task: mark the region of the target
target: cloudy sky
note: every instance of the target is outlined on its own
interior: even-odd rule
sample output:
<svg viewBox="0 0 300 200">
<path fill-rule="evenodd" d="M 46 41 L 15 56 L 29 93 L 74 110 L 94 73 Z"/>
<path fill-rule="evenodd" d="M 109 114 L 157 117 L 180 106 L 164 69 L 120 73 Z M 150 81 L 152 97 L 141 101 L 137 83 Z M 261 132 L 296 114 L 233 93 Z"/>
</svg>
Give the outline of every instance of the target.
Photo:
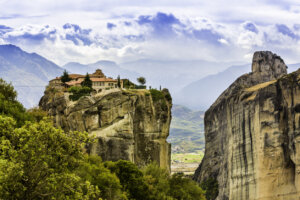
<svg viewBox="0 0 300 200">
<path fill-rule="evenodd" d="M 280 55 L 289 63 L 300 62 L 300 0 L 210 0 L 151 0 L 147 1 L 139 0 L 24 0 L 0 0 L 0 44 L 12 43 L 30 52 L 36 52 L 60 65 L 73 61 L 84 63 L 91 63 L 100 60 L 112 60 L 120 63 L 142 59 L 163 60 L 202 60 L 219 62 L 242 63 L 250 63 L 254 50 L 270 50 Z"/>
</svg>

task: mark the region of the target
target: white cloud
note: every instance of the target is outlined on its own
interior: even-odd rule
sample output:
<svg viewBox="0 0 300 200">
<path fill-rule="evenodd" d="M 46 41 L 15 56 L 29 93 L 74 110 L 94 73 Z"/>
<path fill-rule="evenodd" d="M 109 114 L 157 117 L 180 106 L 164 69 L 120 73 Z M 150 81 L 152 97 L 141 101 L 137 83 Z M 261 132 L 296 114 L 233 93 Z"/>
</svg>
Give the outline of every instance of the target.
<svg viewBox="0 0 300 200">
<path fill-rule="evenodd" d="M 274 1 L 266 0 L 253 0 L 243 1 L 231 0 L 225 1 L 221 0 L 207 1 L 189 0 L 183 1 L 179 0 L 165 1 L 154 0 L 150 1 L 128 0 L 97 1 L 87 0 L 54 0 L 50 1 L 46 0 L 33 1 L 29 0 L 18 1 L 14 0 L 0 0 L 0 6 L 5 9 L 0 15 L 3 19 L 1 23 L 14 28 L 14 30 L 2 36 L 2 42 L 11 42 L 29 51 L 35 51 L 50 59 L 55 60 L 59 65 L 69 61 L 92 62 L 102 59 L 111 59 L 119 62 L 144 58 L 170 60 L 178 59 L 195 60 L 199 59 L 219 61 L 235 61 L 246 62 L 250 61 L 248 56 L 244 56 L 256 50 L 267 49 L 280 53 L 286 54 L 288 62 L 297 60 L 296 56 L 299 51 L 299 41 L 281 33 L 276 29 L 276 24 L 286 24 L 294 34 L 300 35 L 300 29 L 293 28 L 300 16 L 299 10 L 300 6 L 296 0 Z M 183 25 L 173 24 L 163 31 L 169 31 L 175 34 L 167 37 L 159 37 L 161 33 L 153 35 L 156 28 L 153 24 L 141 25 L 137 23 L 138 16 L 143 15 L 155 16 L 157 12 L 161 12 L 174 15 Z M 67 23 L 77 24 L 83 29 L 93 29 L 87 34 L 80 33 L 70 29 L 63 29 L 62 26 Z M 251 31 L 251 27 L 245 28 L 246 23 L 252 23 L 259 32 Z M 108 22 L 117 25 L 111 30 L 106 28 Z M 32 42 L 34 38 L 39 39 L 37 43 Z M 131 23 L 126 25 L 125 22 Z"/>
</svg>

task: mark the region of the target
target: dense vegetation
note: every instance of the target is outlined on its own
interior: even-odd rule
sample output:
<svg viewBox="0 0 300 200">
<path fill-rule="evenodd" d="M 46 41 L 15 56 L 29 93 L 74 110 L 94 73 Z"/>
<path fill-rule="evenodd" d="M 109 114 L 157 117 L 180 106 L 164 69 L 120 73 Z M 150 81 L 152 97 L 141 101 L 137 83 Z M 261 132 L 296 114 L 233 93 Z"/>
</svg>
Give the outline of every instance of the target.
<svg viewBox="0 0 300 200">
<path fill-rule="evenodd" d="M 38 109 L 33 109 L 28 113 L 21 104 L 16 101 L 16 93 L 11 85 L 10 85 L 1 80 L 0 85 L 1 104 L 5 103 L 6 107 L 1 107 L 2 111 L 0 115 L 0 199 L 91 199 L 124 200 L 128 199 L 133 200 L 166 200 L 179 199 L 190 200 L 205 199 L 204 192 L 196 183 L 180 174 L 170 175 L 165 169 L 161 169 L 158 165 L 154 163 L 149 165 L 142 169 L 130 162 L 121 160 L 116 162 L 102 162 L 101 158 L 97 156 L 91 156 L 85 153 L 84 147 L 93 141 L 86 132 L 65 132 L 62 130 L 54 127 L 50 119 L 46 118 L 46 114 Z"/>
<path fill-rule="evenodd" d="M 80 97 L 89 95 L 92 91 L 93 89 L 89 87 L 83 86 L 84 87 L 78 86 L 73 86 L 67 90 L 71 93 L 73 93 L 69 96 L 70 100 L 75 101 L 79 99 Z"/>
</svg>

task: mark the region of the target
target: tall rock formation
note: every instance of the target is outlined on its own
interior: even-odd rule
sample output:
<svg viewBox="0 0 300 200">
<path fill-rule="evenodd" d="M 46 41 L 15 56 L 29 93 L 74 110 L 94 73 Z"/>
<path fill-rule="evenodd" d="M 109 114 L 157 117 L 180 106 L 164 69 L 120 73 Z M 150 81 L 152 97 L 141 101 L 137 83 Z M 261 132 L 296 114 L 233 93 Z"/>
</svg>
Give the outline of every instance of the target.
<svg viewBox="0 0 300 200">
<path fill-rule="evenodd" d="M 86 131 L 96 137 L 96 143 L 92 144 L 87 150 L 92 154 L 97 154 L 101 156 L 104 161 L 108 160 L 115 161 L 120 159 L 129 160 L 141 166 L 149 163 L 155 160 L 160 166 L 170 170 L 170 145 L 166 140 L 169 134 L 169 130 L 171 118 L 171 112 L 172 102 L 168 90 L 159 91 L 159 98 L 153 97 L 148 90 L 130 90 L 112 89 L 94 95 L 82 97 L 77 101 L 74 102 L 69 100 L 69 92 L 55 91 L 55 89 L 48 88 L 45 93 L 40 102 L 40 107 L 48 112 L 54 119 L 55 125 L 60 127 L 67 131 Z"/>
<path fill-rule="evenodd" d="M 211 107 L 205 112 L 205 134 L 206 144 L 205 155 L 203 160 L 196 171 L 193 178 L 199 182 L 204 182 L 210 179 L 215 179 L 218 183 L 218 195 L 216 199 L 221 200 L 241 200 L 245 199 L 258 200 L 291 200 L 300 199 L 300 77 L 300 70 L 287 75 L 287 68 L 282 59 L 278 56 L 269 52 L 256 52 L 253 57 L 252 69 L 252 73 L 246 74 L 237 79 L 228 89 L 224 91 Z"/>
</svg>

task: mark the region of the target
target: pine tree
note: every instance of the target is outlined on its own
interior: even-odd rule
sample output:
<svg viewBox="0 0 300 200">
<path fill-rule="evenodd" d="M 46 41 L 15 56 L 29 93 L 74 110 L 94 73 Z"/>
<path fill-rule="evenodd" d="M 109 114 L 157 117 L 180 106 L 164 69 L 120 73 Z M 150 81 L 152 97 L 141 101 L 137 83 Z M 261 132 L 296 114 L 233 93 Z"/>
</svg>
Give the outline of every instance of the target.
<svg viewBox="0 0 300 200">
<path fill-rule="evenodd" d="M 83 87 L 87 87 L 92 88 L 92 82 L 90 78 L 88 73 L 87 73 L 84 80 L 81 84 Z"/>
<path fill-rule="evenodd" d="M 120 75 L 118 75 L 118 79 L 117 77 L 118 83 L 117 84 L 119 88 L 121 88 L 121 84 Z"/>
<path fill-rule="evenodd" d="M 65 70 L 64 69 L 63 75 L 61 77 L 61 81 L 64 83 L 71 81 L 71 77 L 70 79 L 68 72 Z"/>
</svg>

